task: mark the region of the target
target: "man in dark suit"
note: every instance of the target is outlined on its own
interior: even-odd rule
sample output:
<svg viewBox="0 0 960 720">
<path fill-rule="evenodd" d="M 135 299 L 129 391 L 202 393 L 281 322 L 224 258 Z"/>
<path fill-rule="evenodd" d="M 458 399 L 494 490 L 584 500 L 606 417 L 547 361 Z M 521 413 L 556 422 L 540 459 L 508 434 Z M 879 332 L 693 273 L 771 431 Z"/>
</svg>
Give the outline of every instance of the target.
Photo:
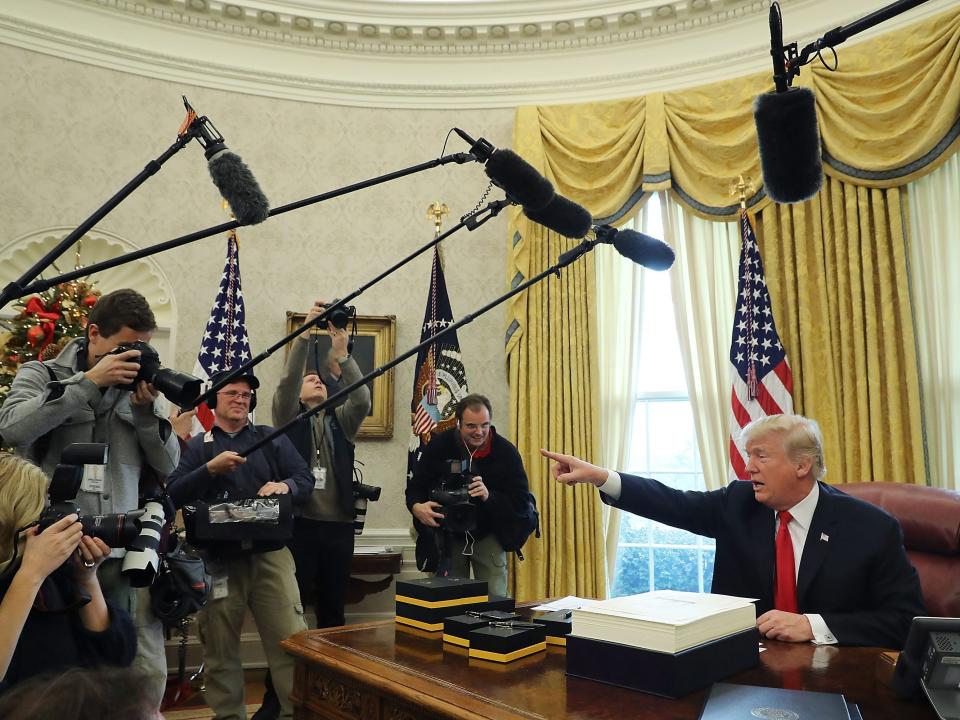
<svg viewBox="0 0 960 720">
<path fill-rule="evenodd" d="M 849 496 L 820 481 L 825 473 L 821 433 L 815 421 L 796 415 L 774 415 L 754 421 L 740 434 L 748 456 L 749 481 L 734 481 L 721 490 L 685 493 L 650 479 L 615 473 L 570 456 L 542 450 L 543 455 L 556 461 L 550 470 L 561 484 L 590 483 L 598 487 L 605 503 L 665 524 L 717 539 L 712 592 L 757 599 L 758 629 L 765 637 L 786 641 L 902 648 L 913 617 L 925 613 L 918 577 L 905 554 L 901 528 L 894 518 L 876 507 Z"/>
</svg>

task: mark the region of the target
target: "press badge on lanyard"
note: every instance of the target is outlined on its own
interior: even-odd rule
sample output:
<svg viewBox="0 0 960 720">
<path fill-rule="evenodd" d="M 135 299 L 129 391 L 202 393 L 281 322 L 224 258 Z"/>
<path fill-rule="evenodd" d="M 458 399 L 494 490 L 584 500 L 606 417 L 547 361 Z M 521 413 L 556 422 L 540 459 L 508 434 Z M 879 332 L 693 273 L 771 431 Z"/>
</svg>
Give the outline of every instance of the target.
<svg viewBox="0 0 960 720">
<path fill-rule="evenodd" d="M 325 489 L 326 479 L 326 467 L 314 466 L 312 472 L 314 479 L 314 490 L 321 491 Z"/>
<path fill-rule="evenodd" d="M 86 492 L 101 494 L 105 487 L 105 465 L 88 464 L 84 465 L 83 478 L 81 485 L 81 489 Z"/>
</svg>

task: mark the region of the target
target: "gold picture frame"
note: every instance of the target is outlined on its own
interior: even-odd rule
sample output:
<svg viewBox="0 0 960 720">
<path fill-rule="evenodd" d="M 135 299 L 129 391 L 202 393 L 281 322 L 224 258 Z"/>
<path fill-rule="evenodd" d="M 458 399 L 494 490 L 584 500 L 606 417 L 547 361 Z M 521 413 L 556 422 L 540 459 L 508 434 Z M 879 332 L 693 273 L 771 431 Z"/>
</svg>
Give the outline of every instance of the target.
<svg viewBox="0 0 960 720">
<path fill-rule="evenodd" d="M 374 316 L 356 315 L 357 330 L 352 354 L 363 376 L 392 360 L 395 356 L 396 316 Z M 392 368 L 372 381 L 371 392 L 371 411 L 362 423 L 357 438 L 367 438 L 388 439 L 393 437 L 394 393 L 394 378 Z M 306 318 L 306 313 L 286 311 L 286 326 L 288 334 L 301 326 Z M 331 343 L 327 331 L 315 327 L 310 330 L 310 337 L 317 337 L 323 358 Z"/>
</svg>

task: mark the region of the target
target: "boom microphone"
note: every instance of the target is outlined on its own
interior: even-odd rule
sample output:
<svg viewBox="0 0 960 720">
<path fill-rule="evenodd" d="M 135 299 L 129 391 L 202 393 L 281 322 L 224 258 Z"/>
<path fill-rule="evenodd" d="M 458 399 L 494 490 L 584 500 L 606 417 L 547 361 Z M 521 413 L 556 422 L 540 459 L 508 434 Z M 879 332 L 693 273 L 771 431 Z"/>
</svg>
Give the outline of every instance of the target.
<svg viewBox="0 0 960 720">
<path fill-rule="evenodd" d="M 558 194 L 541 209 L 535 211 L 524 207 L 523 211 L 528 219 L 569 238 L 579 239 L 585 237 L 590 231 L 593 221 L 591 214 L 584 207 Z"/>
<path fill-rule="evenodd" d="M 662 241 L 651 236 L 629 229 L 617 230 L 608 225 L 595 228 L 597 241 L 612 244 L 619 254 L 640 265 L 655 271 L 663 271 L 669 269 L 675 261 L 675 254 L 672 248 Z"/>
<path fill-rule="evenodd" d="M 470 151 L 480 162 L 485 164 L 485 173 L 496 186 L 504 190 L 510 200 L 523 206 L 524 211 L 536 211 L 545 207 L 554 197 L 555 193 L 552 183 L 516 153 L 507 149 L 496 149 L 493 145 L 483 138 L 476 140 L 459 128 L 454 128 L 455 132 L 471 146 Z"/>
<path fill-rule="evenodd" d="M 204 148 L 210 174 L 213 182 L 230 207 L 235 218 L 241 225 L 253 225 L 264 221 L 269 215 L 269 203 L 250 170 L 240 157 L 227 148 L 223 137 L 207 117 L 196 117 L 191 124 L 191 128 Z M 183 100 L 188 112 L 196 114 L 184 95 Z"/>
<path fill-rule="evenodd" d="M 760 94 L 754 101 L 754 115 L 765 191 L 770 198 L 779 203 L 798 203 L 813 197 L 821 188 L 823 176 L 820 139 L 817 124 L 814 93 L 808 88 L 790 88 L 790 75 L 785 63 L 779 5 L 775 2 L 771 5 L 769 17 L 771 45 L 776 92 Z"/>
</svg>

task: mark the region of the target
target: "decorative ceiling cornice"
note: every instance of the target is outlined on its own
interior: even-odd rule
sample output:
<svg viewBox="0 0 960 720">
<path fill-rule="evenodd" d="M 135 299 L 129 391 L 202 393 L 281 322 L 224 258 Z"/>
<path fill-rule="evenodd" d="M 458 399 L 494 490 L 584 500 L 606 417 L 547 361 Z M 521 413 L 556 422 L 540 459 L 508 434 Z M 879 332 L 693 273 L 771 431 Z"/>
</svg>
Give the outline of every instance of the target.
<svg viewBox="0 0 960 720">
<path fill-rule="evenodd" d="M 298 101 L 366 107 L 409 108 L 486 108 L 579 102 L 625 97 L 698 85 L 769 69 L 768 0 L 636 0 L 592 2 L 585 0 L 278 0 L 5 0 L 0 5 L 0 43 L 111 69 L 174 82 Z M 830 29 L 858 19 L 875 10 L 876 0 L 782 0 L 785 38 L 805 44 Z M 932 0 L 869 32 L 876 34 L 947 9 L 955 0 Z"/>
<path fill-rule="evenodd" d="M 465 55 L 535 53 L 599 47 L 708 27 L 766 12 L 770 0 L 640 0 L 630 3 L 593 3 L 585 2 L 551 3 L 515 1 L 509 7 L 493 2 L 446 3 L 268 3 L 249 0 L 73 0 L 148 19 L 211 32 L 230 34 L 262 41 L 352 53 L 458 56 Z"/>
</svg>

